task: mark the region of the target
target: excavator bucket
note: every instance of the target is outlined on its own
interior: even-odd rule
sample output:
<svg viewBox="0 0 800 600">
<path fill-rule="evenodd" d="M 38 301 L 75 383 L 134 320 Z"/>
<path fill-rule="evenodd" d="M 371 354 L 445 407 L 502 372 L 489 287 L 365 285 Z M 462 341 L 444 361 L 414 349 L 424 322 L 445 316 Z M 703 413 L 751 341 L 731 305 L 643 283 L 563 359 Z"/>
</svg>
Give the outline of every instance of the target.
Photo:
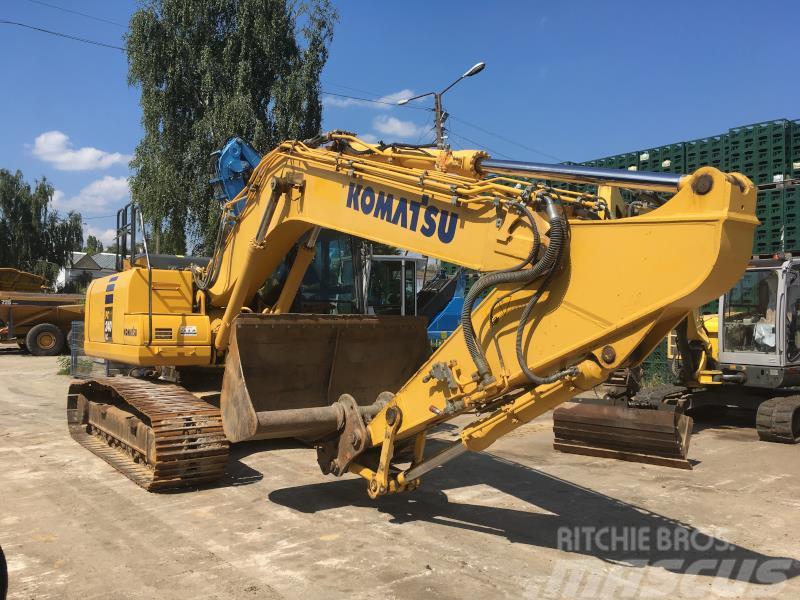
<svg viewBox="0 0 800 600">
<path fill-rule="evenodd" d="M 687 455 L 692 428 L 692 419 L 673 407 L 661 409 L 643 409 L 603 404 L 574 403 L 560 406 L 553 412 L 555 440 L 553 447 L 561 452 L 609 458 L 692 470 L 692 465 L 687 459 Z"/>
<path fill-rule="evenodd" d="M 233 325 L 221 395 L 221 406 L 226 437 L 232 442 L 250 440 L 295 437 L 314 442 L 338 430 L 341 418 L 331 406 L 343 393 L 351 394 L 361 406 L 372 405 L 383 391 L 395 392 L 413 375 L 429 356 L 431 351 L 426 332 L 426 318 L 420 317 L 349 315 L 311 315 L 299 314 L 263 315 L 245 314 L 238 317 Z"/>
</svg>

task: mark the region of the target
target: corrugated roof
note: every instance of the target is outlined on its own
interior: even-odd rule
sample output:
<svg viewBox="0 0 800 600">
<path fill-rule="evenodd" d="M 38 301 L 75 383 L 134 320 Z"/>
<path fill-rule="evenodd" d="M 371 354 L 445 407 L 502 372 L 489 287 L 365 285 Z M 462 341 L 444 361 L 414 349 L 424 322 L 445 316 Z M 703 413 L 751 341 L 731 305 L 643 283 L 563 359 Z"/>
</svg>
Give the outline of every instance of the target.
<svg viewBox="0 0 800 600">
<path fill-rule="evenodd" d="M 112 270 L 112 271 L 116 269 L 116 253 L 104 253 L 100 253 L 92 255 L 92 258 L 99 267 L 104 270 Z"/>
</svg>

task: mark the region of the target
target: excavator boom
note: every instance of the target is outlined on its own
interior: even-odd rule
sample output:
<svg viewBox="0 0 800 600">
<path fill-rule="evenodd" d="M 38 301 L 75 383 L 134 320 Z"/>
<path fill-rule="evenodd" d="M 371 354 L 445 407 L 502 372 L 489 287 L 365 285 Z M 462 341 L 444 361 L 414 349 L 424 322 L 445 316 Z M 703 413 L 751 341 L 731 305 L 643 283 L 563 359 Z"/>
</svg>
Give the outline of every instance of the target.
<svg viewBox="0 0 800 600">
<path fill-rule="evenodd" d="M 495 161 L 478 151 L 457 152 L 367 144 L 348 134 L 332 133 L 312 141 L 284 143 L 261 159 L 246 187 L 224 212 L 221 242 L 208 267 L 189 281 L 181 272 L 168 277 L 138 265 L 117 277 L 115 295 L 88 309 L 87 352 L 139 365 L 226 364 L 220 406 L 226 436 L 232 441 L 292 434 L 314 440 L 322 471 L 335 474 L 356 473 L 367 479 L 371 497 L 415 487 L 424 473 L 467 450 L 481 451 L 508 432 L 605 380 L 612 370 L 641 362 L 688 311 L 716 297 L 735 282 L 747 264 L 754 227 L 755 190 L 746 178 L 707 167 L 683 177 Z M 258 315 L 243 314 L 261 285 L 292 247 L 314 235 L 321 228 L 332 229 L 486 272 L 467 294 L 461 325 L 430 357 L 406 351 L 392 374 L 381 370 L 385 360 L 393 361 L 391 344 L 376 345 L 375 330 L 397 331 L 377 317 L 349 318 L 284 316 L 277 306 Z M 608 201 L 601 197 L 567 192 L 522 179 L 531 175 L 614 187 L 676 191 L 670 200 L 651 212 L 631 218 L 609 219 Z M 436 456 L 426 456 L 424 440 L 429 429 L 464 413 L 475 416 L 456 444 Z M 328 353 L 323 377 L 305 377 L 300 366 L 314 353 Z M 182 334 L 171 346 L 141 332 L 160 330 L 155 321 Z M 309 325 L 319 328 L 306 354 L 299 330 Z M 270 342 L 296 335 L 295 353 L 285 353 Z M 158 310 L 143 314 L 146 290 L 158 295 Z M 99 301 L 107 282 L 100 281 L 88 293 Z M 107 329 L 100 331 L 98 314 L 106 314 Z M 361 339 L 349 355 L 347 339 Z M 301 271 L 309 261 L 296 261 Z M 283 365 L 273 370 L 259 365 Z"/>
</svg>

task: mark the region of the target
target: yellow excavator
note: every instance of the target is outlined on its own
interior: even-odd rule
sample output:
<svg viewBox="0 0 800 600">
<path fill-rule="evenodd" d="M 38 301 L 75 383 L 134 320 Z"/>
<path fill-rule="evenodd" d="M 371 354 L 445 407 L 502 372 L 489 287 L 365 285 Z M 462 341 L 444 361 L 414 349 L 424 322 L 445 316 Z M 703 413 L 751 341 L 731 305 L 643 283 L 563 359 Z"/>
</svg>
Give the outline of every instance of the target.
<svg viewBox="0 0 800 600">
<path fill-rule="evenodd" d="M 641 388 L 639 375 L 627 368 L 613 373 L 605 387 L 607 394 L 601 399 L 561 406 L 554 411 L 555 448 L 564 452 L 653 463 L 682 468 L 692 468 L 684 453 L 672 453 L 664 438 L 672 439 L 672 431 L 651 425 L 669 423 L 670 413 L 677 428 L 686 431 L 691 425 L 690 415 L 700 411 L 713 412 L 732 408 L 752 411 L 755 415 L 755 427 L 759 440 L 793 444 L 800 443 L 800 396 L 797 392 L 800 378 L 800 258 L 781 254 L 770 257 L 752 259 L 740 280 L 718 300 L 716 314 L 700 315 L 697 309 L 688 314 L 669 335 L 669 350 L 674 372 L 674 382 Z M 615 428 L 615 424 L 640 422 L 639 431 L 633 435 L 630 427 Z"/>
<path fill-rule="evenodd" d="M 304 141 L 285 141 L 261 159 L 241 193 L 224 206 L 216 249 L 207 265 L 188 269 L 160 267 L 133 242 L 122 272 L 93 282 L 87 293 L 84 345 L 87 354 L 126 364 L 134 372 L 175 370 L 182 384 L 129 376 L 76 381 L 69 390 L 67 413 L 71 436 L 149 491 L 215 480 L 224 474 L 230 442 L 294 436 L 314 444 L 323 473 L 361 475 L 372 498 L 418 487 L 422 475 L 467 451 L 481 451 L 512 430 L 606 380 L 612 371 L 640 363 L 689 312 L 733 286 L 746 267 L 755 226 L 755 188 L 745 176 L 704 167 L 689 175 L 635 172 L 493 159 L 484 152 L 367 143 L 346 132 L 334 132 Z M 287 314 L 314 253 L 314 241 L 323 228 L 405 249 L 483 272 L 466 297 L 460 327 L 430 356 L 423 325 L 397 316 Z M 256 311 L 257 291 L 293 247 L 297 252 L 276 302 Z M 426 451 L 426 438 L 433 428 L 462 415 L 472 415 L 457 442 L 433 454 Z M 638 216 L 622 217 L 620 189 L 671 196 L 659 208 Z M 598 185 L 597 195 L 565 191 L 539 181 Z M 207 374 L 222 378 L 205 396 L 187 388 Z"/>
</svg>

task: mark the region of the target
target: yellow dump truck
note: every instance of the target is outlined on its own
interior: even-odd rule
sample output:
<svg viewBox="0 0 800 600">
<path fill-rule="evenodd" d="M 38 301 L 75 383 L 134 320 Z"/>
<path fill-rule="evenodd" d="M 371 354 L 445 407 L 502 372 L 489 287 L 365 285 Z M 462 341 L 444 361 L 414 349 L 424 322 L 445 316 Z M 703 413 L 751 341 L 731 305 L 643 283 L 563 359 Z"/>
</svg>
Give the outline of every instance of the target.
<svg viewBox="0 0 800 600">
<path fill-rule="evenodd" d="M 44 291 L 45 281 L 43 277 L 11 268 L 0 268 L 0 343 L 16 343 L 22 351 L 27 351 L 36 356 L 51 356 L 59 354 L 66 349 L 72 321 L 83 320 L 84 308 L 84 296 L 80 294 L 62 294 L 48 293 Z"/>
</svg>

